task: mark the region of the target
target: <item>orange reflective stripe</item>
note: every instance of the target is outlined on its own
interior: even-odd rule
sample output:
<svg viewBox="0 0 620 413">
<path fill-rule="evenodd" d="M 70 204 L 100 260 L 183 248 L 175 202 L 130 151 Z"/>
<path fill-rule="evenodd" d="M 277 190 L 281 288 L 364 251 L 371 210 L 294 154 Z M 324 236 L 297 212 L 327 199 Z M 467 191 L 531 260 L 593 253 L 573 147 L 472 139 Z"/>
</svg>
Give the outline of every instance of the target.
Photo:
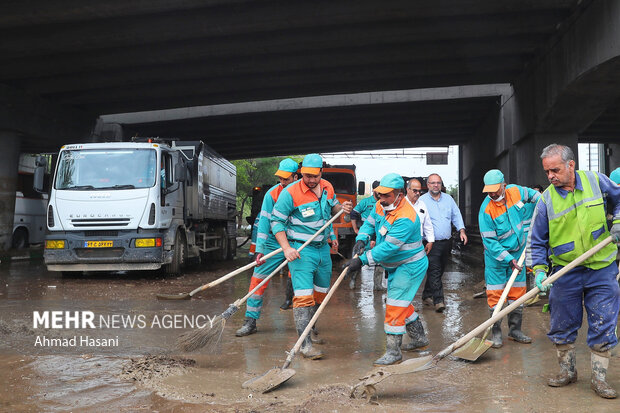
<svg viewBox="0 0 620 413">
<path fill-rule="evenodd" d="M 526 292 L 527 288 L 525 286 L 523 287 L 512 287 L 509 292 L 508 295 L 508 300 L 512 300 L 513 301 L 518 299 L 523 296 Z"/>
<path fill-rule="evenodd" d="M 386 305 L 385 324 L 393 326 L 405 326 L 405 320 L 413 314 L 414 310 L 414 306 L 410 304 L 406 307 L 399 307 L 388 305 Z"/>
<path fill-rule="evenodd" d="M 262 279 L 254 277 L 251 277 L 251 281 L 250 286 L 248 292 L 254 289 L 259 283 L 263 281 Z M 253 294 L 258 295 L 263 295 L 265 290 L 269 284 L 270 280 L 269 280 L 260 288 Z"/>
<path fill-rule="evenodd" d="M 314 299 L 317 304 L 319 304 L 323 302 L 327 294 L 328 293 L 325 293 L 319 292 L 315 290 L 313 294 Z"/>
<path fill-rule="evenodd" d="M 313 295 L 309 295 L 307 296 L 294 296 L 293 299 L 293 306 L 294 308 L 299 307 L 308 307 L 313 306 L 315 305 L 315 301 Z"/>
</svg>

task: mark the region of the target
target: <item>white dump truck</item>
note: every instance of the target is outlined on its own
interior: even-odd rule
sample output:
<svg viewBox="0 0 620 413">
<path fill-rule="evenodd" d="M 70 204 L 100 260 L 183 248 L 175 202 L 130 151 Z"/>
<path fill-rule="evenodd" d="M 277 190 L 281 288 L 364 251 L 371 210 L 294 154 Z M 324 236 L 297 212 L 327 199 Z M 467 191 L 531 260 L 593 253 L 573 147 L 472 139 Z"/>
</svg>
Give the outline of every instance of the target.
<svg viewBox="0 0 620 413">
<path fill-rule="evenodd" d="M 200 141 L 161 141 L 149 139 L 142 142 L 114 142 L 65 145 L 60 150 L 49 196 L 44 259 L 49 271 L 91 271 L 154 270 L 163 267 L 167 273 L 175 274 L 181 271 L 188 259 L 231 259 L 236 251 L 236 167 Z M 35 173 L 35 189 L 41 190 L 43 161 Z"/>
</svg>

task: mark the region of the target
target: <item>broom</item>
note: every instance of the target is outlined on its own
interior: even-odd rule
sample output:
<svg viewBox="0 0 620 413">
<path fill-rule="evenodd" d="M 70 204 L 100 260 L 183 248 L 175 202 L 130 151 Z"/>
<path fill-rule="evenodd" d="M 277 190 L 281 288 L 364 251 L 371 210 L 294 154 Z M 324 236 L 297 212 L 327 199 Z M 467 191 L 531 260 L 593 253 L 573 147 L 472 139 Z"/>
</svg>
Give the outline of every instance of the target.
<svg viewBox="0 0 620 413">
<path fill-rule="evenodd" d="M 207 346 L 211 352 L 216 350 L 220 342 L 223 331 L 227 320 L 235 314 L 239 309 L 239 307 L 286 265 L 287 261 L 285 260 L 270 274 L 245 296 L 237 300 L 232 304 L 223 313 L 211 320 L 210 325 L 182 334 L 177 341 L 177 346 L 181 351 L 188 352 L 194 351 Z M 337 213 L 303 244 L 297 249 L 298 253 L 302 250 L 339 217 L 344 212 L 342 209 Z"/>
</svg>

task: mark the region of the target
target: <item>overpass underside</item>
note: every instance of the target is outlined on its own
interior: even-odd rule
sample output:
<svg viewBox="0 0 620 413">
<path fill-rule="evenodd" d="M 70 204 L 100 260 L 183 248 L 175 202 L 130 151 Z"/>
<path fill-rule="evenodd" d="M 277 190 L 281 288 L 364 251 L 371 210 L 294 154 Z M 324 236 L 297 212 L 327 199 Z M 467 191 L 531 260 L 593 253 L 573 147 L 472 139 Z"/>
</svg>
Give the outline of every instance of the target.
<svg viewBox="0 0 620 413">
<path fill-rule="evenodd" d="M 398 0 L 384 4 L 369 0 L 300 3 L 272 1 L 172 0 L 135 1 L 103 0 L 87 7 L 79 0 L 39 1 L 7 4 L 0 17 L 0 103 L 0 141 L 4 149 L 0 166 L 0 249 L 11 230 L 18 152 L 54 151 L 63 144 L 144 136 L 203 139 L 229 159 L 302 153 L 460 144 L 460 199 L 466 222 L 475 224 L 482 199 L 482 176 L 489 168 L 501 168 L 510 182 L 528 185 L 546 182 L 538 158 L 541 148 L 554 141 L 572 146 L 577 154 L 577 141 L 607 143 L 606 172 L 620 166 L 620 2 L 609 0 L 482 0 L 437 2 Z"/>
</svg>

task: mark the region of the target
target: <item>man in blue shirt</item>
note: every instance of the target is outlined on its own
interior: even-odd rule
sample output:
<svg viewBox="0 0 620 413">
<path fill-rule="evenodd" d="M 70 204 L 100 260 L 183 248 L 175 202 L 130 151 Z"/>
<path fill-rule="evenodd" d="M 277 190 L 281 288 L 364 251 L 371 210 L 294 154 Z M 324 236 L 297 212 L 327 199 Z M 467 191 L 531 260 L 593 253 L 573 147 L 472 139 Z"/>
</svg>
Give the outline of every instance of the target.
<svg viewBox="0 0 620 413">
<path fill-rule="evenodd" d="M 428 255 L 429 264 L 425 286 L 422 295 L 423 303 L 428 306 L 434 306 L 436 312 L 442 313 L 445 309 L 442 277 L 451 249 L 452 223 L 460 233 L 460 240 L 466 245 L 467 241 L 464 224 L 460 210 L 451 196 L 441 192 L 442 180 L 438 174 L 431 174 L 427 179 L 428 192 L 419 198 L 426 204 L 433 226 L 436 241 Z"/>
</svg>

